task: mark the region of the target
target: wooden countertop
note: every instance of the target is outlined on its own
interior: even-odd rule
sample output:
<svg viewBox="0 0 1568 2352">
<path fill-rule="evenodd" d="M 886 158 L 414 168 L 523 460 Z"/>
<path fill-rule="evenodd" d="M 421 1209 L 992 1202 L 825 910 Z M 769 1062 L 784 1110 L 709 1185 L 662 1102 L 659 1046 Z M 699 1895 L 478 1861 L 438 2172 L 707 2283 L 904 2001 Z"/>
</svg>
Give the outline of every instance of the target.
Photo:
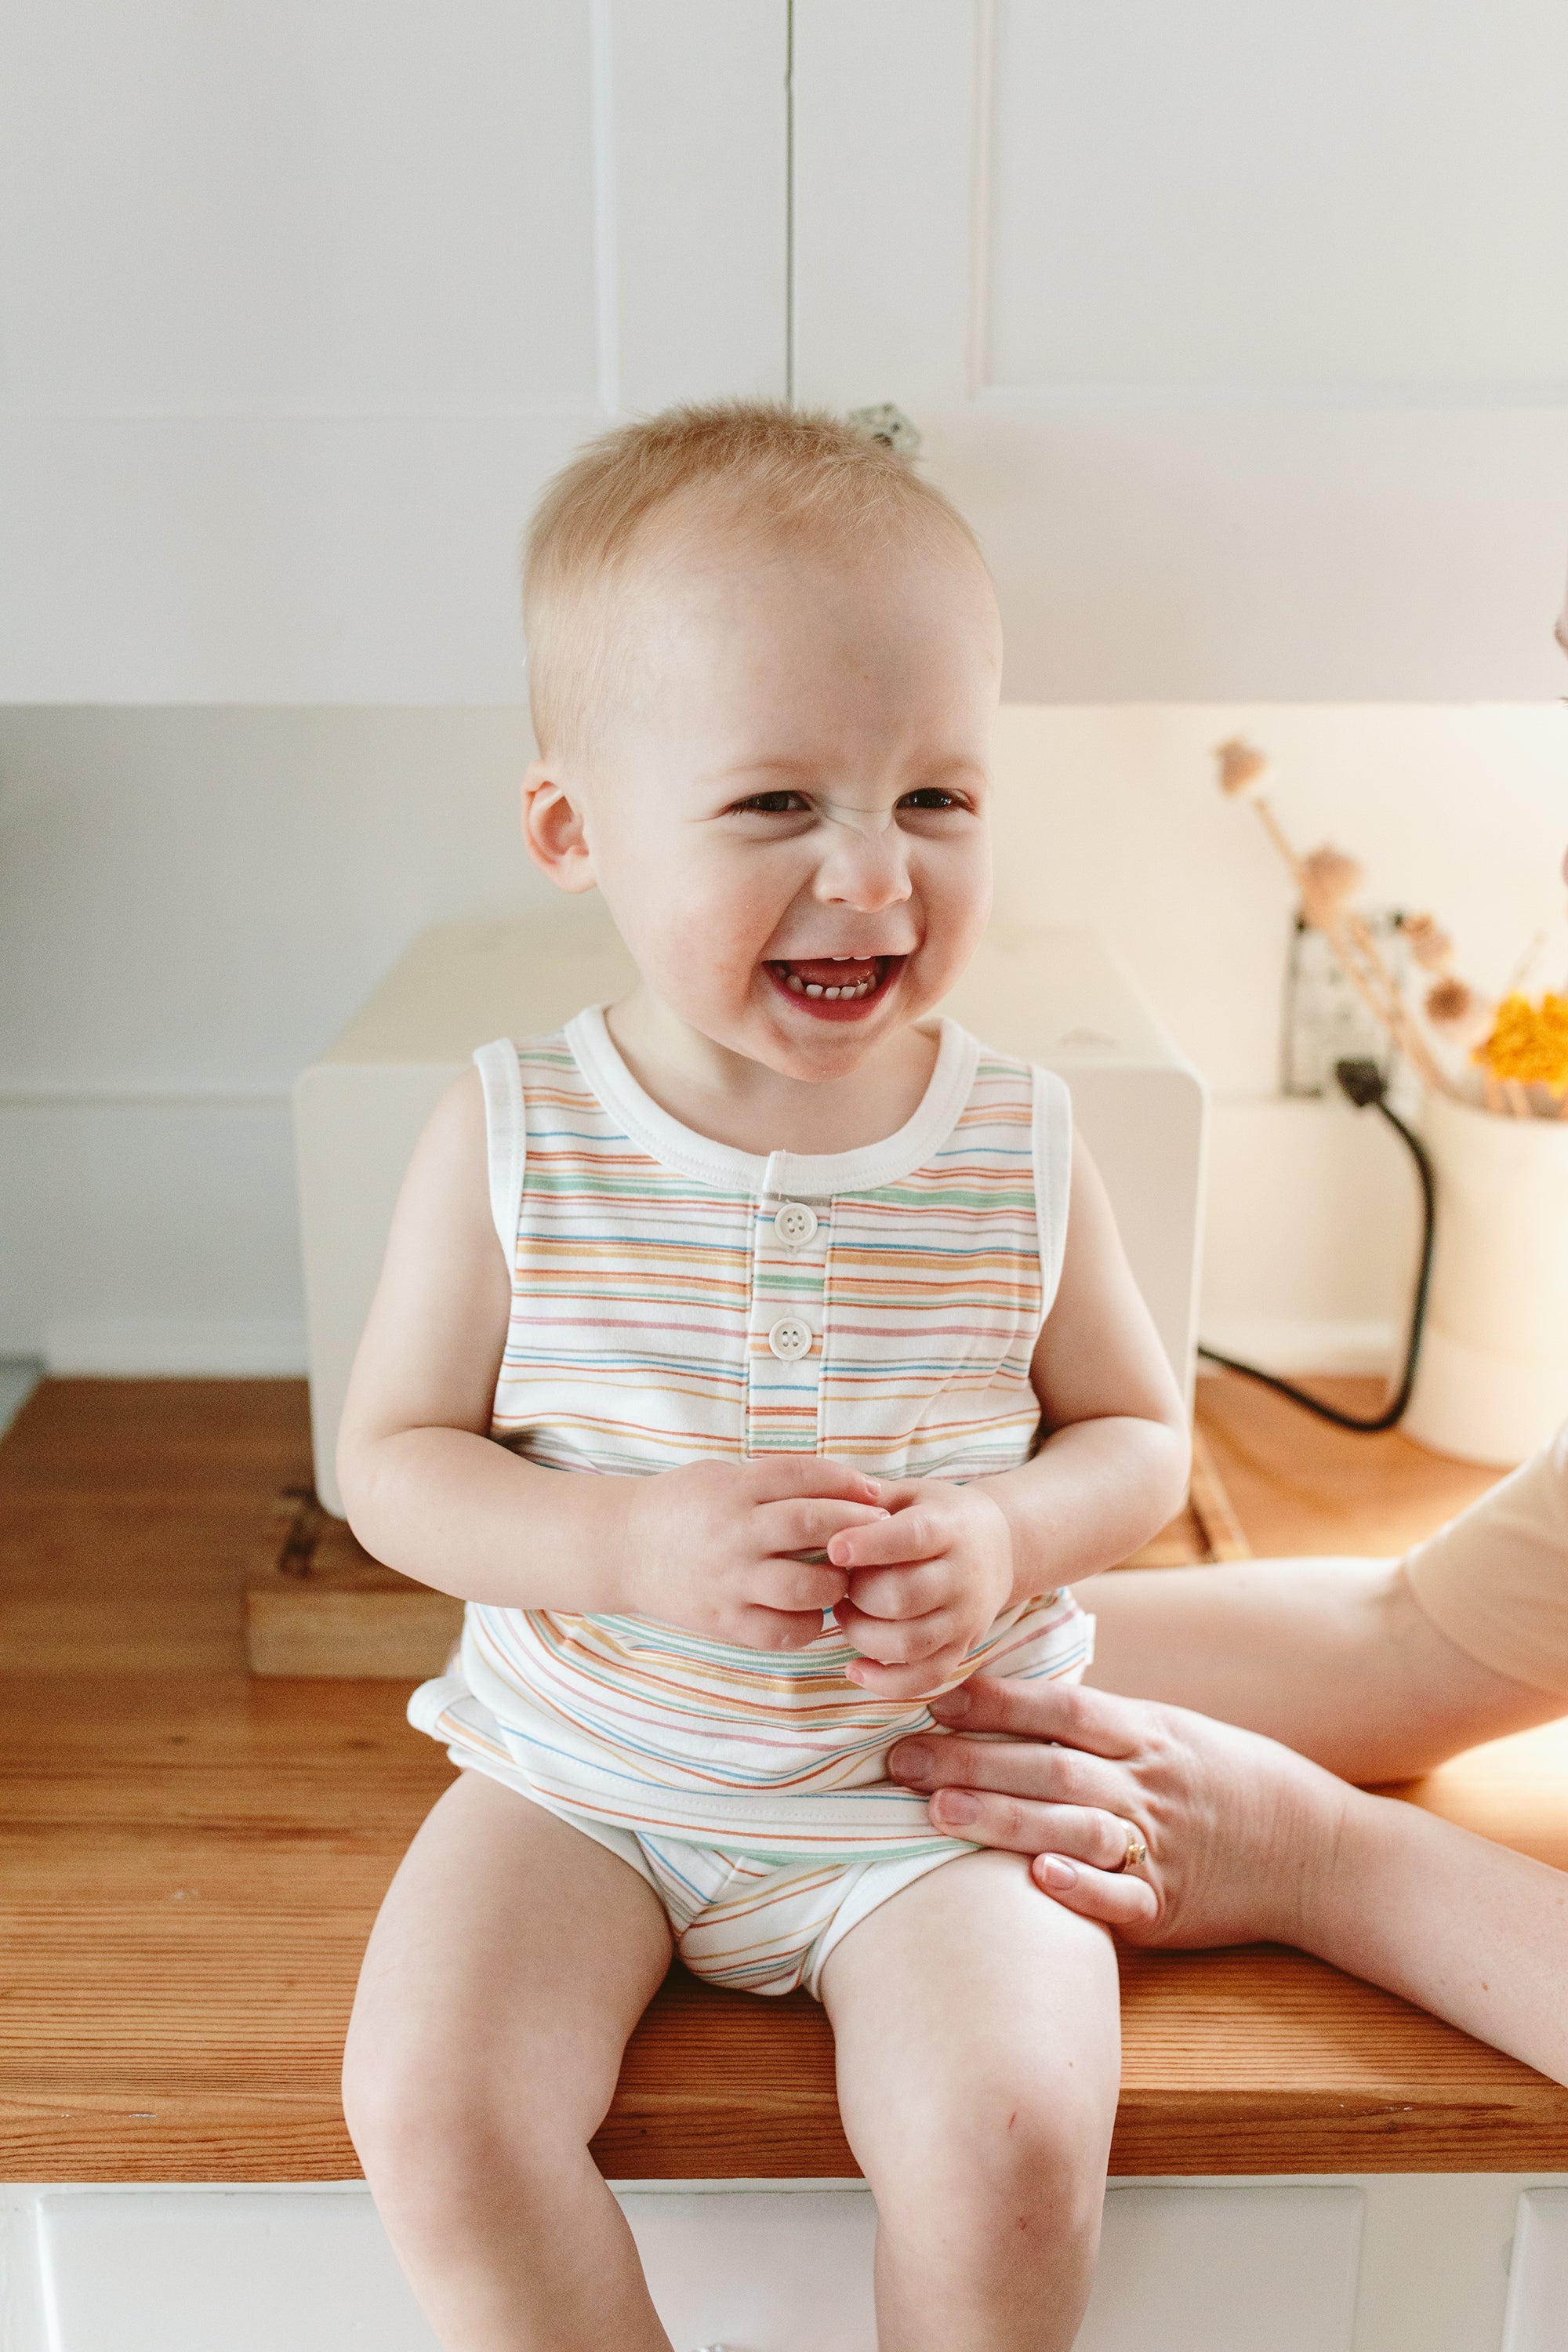
<svg viewBox="0 0 1568 2352">
<path fill-rule="evenodd" d="M 414 1829 L 450 1776 L 442 1752 L 404 1721 L 405 1687 L 386 1683 L 253 1682 L 240 1669 L 239 1594 L 258 1547 L 275 1539 L 271 1496 L 308 1475 L 304 1392 L 299 1382 L 49 1382 L 0 1450 L 0 1883 L 8 1916 L 0 1941 L 0 2177 L 16 2180 L 338 2179 L 358 2173 L 336 2098 L 339 2055 L 361 1953 L 381 1895 Z M 1262 1948 L 1237 1952 L 1125 1956 L 1123 2095 L 1111 2168 L 1121 2173 L 1568 2169 L 1568 2092 L 1401 2002 L 1300 1955 Z M 804 1995 L 776 2002 L 711 1991 L 675 1970 L 635 2038 L 596 2153 L 614 2178 L 847 2175 L 855 2168 L 837 2123 L 826 2021 Z M 1340 1439 L 1233 1382 L 1203 1383 L 1203 1419 L 1255 1546 L 1269 1545 L 1268 1449 L 1289 1460 L 1288 1540 L 1318 1549 L 1391 1549 L 1456 1509 L 1487 1477 L 1430 1460 L 1399 1440 Z M 1556 1727 L 1474 1752 L 1410 1792 L 1436 1810 L 1568 1867 L 1568 1730 Z M 1378 1495 L 1347 1515 L 1334 1498 L 1371 1480 Z"/>
</svg>

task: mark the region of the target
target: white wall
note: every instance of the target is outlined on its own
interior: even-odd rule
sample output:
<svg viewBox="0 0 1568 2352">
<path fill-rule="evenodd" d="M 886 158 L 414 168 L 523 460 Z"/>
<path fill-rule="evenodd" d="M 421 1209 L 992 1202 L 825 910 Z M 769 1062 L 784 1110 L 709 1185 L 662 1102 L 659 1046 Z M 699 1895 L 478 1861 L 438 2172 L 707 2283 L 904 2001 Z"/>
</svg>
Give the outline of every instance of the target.
<svg viewBox="0 0 1568 2352">
<path fill-rule="evenodd" d="M 0 711 L 0 1354 L 42 1352 L 58 1370 L 284 1370 L 304 1362 L 287 1089 L 419 927 L 435 919 L 525 915 L 550 899 L 517 841 L 514 790 L 532 746 L 518 709 L 58 709 Z M 1568 833 L 1568 713 L 1543 707 L 1011 708 L 1000 730 L 1002 903 L 1036 919 L 1094 924 L 1115 946 L 1215 1092 L 1215 1128 L 1205 1307 L 1206 1335 L 1305 1367 L 1376 1361 L 1403 1307 L 1414 1192 L 1400 1154 L 1379 1124 L 1338 1107 L 1273 1101 L 1289 887 L 1250 814 L 1219 801 L 1209 747 L 1241 728 L 1276 753 L 1280 812 L 1306 845 L 1331 835 L 1365 858 L 1377 894 L 1437 908 L 1479 982 L 1496 987 L 1531 933 L 1561 913 L 1560 853 Z"/>
</svg>

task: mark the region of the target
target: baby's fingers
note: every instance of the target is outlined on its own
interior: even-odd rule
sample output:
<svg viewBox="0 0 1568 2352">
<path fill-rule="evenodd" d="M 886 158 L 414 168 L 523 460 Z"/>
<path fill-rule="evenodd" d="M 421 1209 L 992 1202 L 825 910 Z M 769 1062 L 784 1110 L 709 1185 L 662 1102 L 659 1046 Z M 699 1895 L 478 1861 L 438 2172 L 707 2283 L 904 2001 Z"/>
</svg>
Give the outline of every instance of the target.
<svg viewBox="0 0 1568 2352">
<path fill-rule="evenodd" d="M 823 1549 L 845 1529 L 874 1524 L 889 1516 L 880 1507 L 833 1497 L 806 1497 L 763 1503 L 755 1509 L 754 1529 L 761 1548 L 773 1556 Z"/>
<path fill-rule="evenodd" d="M 842 1633 L 862 1657 L 882 1664 L 907 1664 L 927 1661 L 940 1654 L 951 1654 L 955 1661 L 963 1654 L 952 1610 L 936 1608 L 916 1618 L 895 1620 L 865 1614 L 848 1598 L 836 1605 L 836 1616 Z M 929 1687 L 934 1688 L 940 1677 L 931 1677 Z"/>
<path fill-rule="evenodd" d="M 923 1507 L 915 1505 L 885 1515 L 876 1525 L 862 1524 L 836 1536 L 827 1546 L 834 1565 L 851 1570 L 908 1562 L 931 1558 L 945 1549 L 948 1537 L 933 1524 Z"/>
</svg>

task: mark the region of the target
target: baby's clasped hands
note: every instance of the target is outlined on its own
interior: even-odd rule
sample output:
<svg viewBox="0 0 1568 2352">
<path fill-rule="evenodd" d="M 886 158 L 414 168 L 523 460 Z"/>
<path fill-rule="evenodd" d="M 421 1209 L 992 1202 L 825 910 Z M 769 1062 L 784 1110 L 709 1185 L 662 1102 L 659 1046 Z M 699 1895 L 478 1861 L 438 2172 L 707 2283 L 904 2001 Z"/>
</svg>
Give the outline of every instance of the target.
<svg viewBox="0 0 1568 2352">
<path fill-rule="evenodd" d="M 801 1648 L 822 1636 L 824 1613 L 844 1600 L 850 1580 L 841 1569 L 801 1559 L 798 1554 L 823 1550 L 834 1538 L 888 1518 L 877 1482 L 842 1462 L 810 1454 L 690 1463 L 647 1478 L 627 1480 L 625 1549 L 627 1611 L 745 1648 L 777 1651 Z"/>
<path fill-rule="evenodd" d="M 966 1655 L 1014 1597 L 1015 1571 L 1011 1528 L 1002 1507 L 977 1484 L 959 1485 L 937 1478 L 879 1482 L 877 1492 L 891 1507 L 878 1525 L 859 1523 L 834 1536 L 826 1545 L 831 1566 L 847 1572 L 847 1596 L 834 1607 L 837 1622 L 862 1657 L 847 1670 L 848 1677 L 877 1696 L 896 1699 L 923 1698 L 956 1677 Z"/>
</svg>

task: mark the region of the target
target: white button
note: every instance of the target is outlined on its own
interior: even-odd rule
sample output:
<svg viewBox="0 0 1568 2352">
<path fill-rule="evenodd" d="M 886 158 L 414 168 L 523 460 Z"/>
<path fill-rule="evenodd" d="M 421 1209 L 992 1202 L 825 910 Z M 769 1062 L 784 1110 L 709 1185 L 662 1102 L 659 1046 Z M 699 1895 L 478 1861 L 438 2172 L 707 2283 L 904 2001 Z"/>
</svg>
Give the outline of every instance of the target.
<svg viewBox="0 0 1568 2352">
<path fill-rule="evenodd" d="M 768 1345 L 774 1356 L 782 1360 L 794 1361 L 809 1353 L 813 1344 L 813 1335 L 809 1327 L 797 1318 L 786 1317 L 776 1321 L 768 1332 Z"/>
<path fill-rule="evenodd" d="M 773 1223 L 776 1236 L 788 1250 L 797 1250 L 811 1241 L 817 1230 L 818 1219 L 809 1205 L 787 1201 L 777 1211 Z"/>
</svg>

